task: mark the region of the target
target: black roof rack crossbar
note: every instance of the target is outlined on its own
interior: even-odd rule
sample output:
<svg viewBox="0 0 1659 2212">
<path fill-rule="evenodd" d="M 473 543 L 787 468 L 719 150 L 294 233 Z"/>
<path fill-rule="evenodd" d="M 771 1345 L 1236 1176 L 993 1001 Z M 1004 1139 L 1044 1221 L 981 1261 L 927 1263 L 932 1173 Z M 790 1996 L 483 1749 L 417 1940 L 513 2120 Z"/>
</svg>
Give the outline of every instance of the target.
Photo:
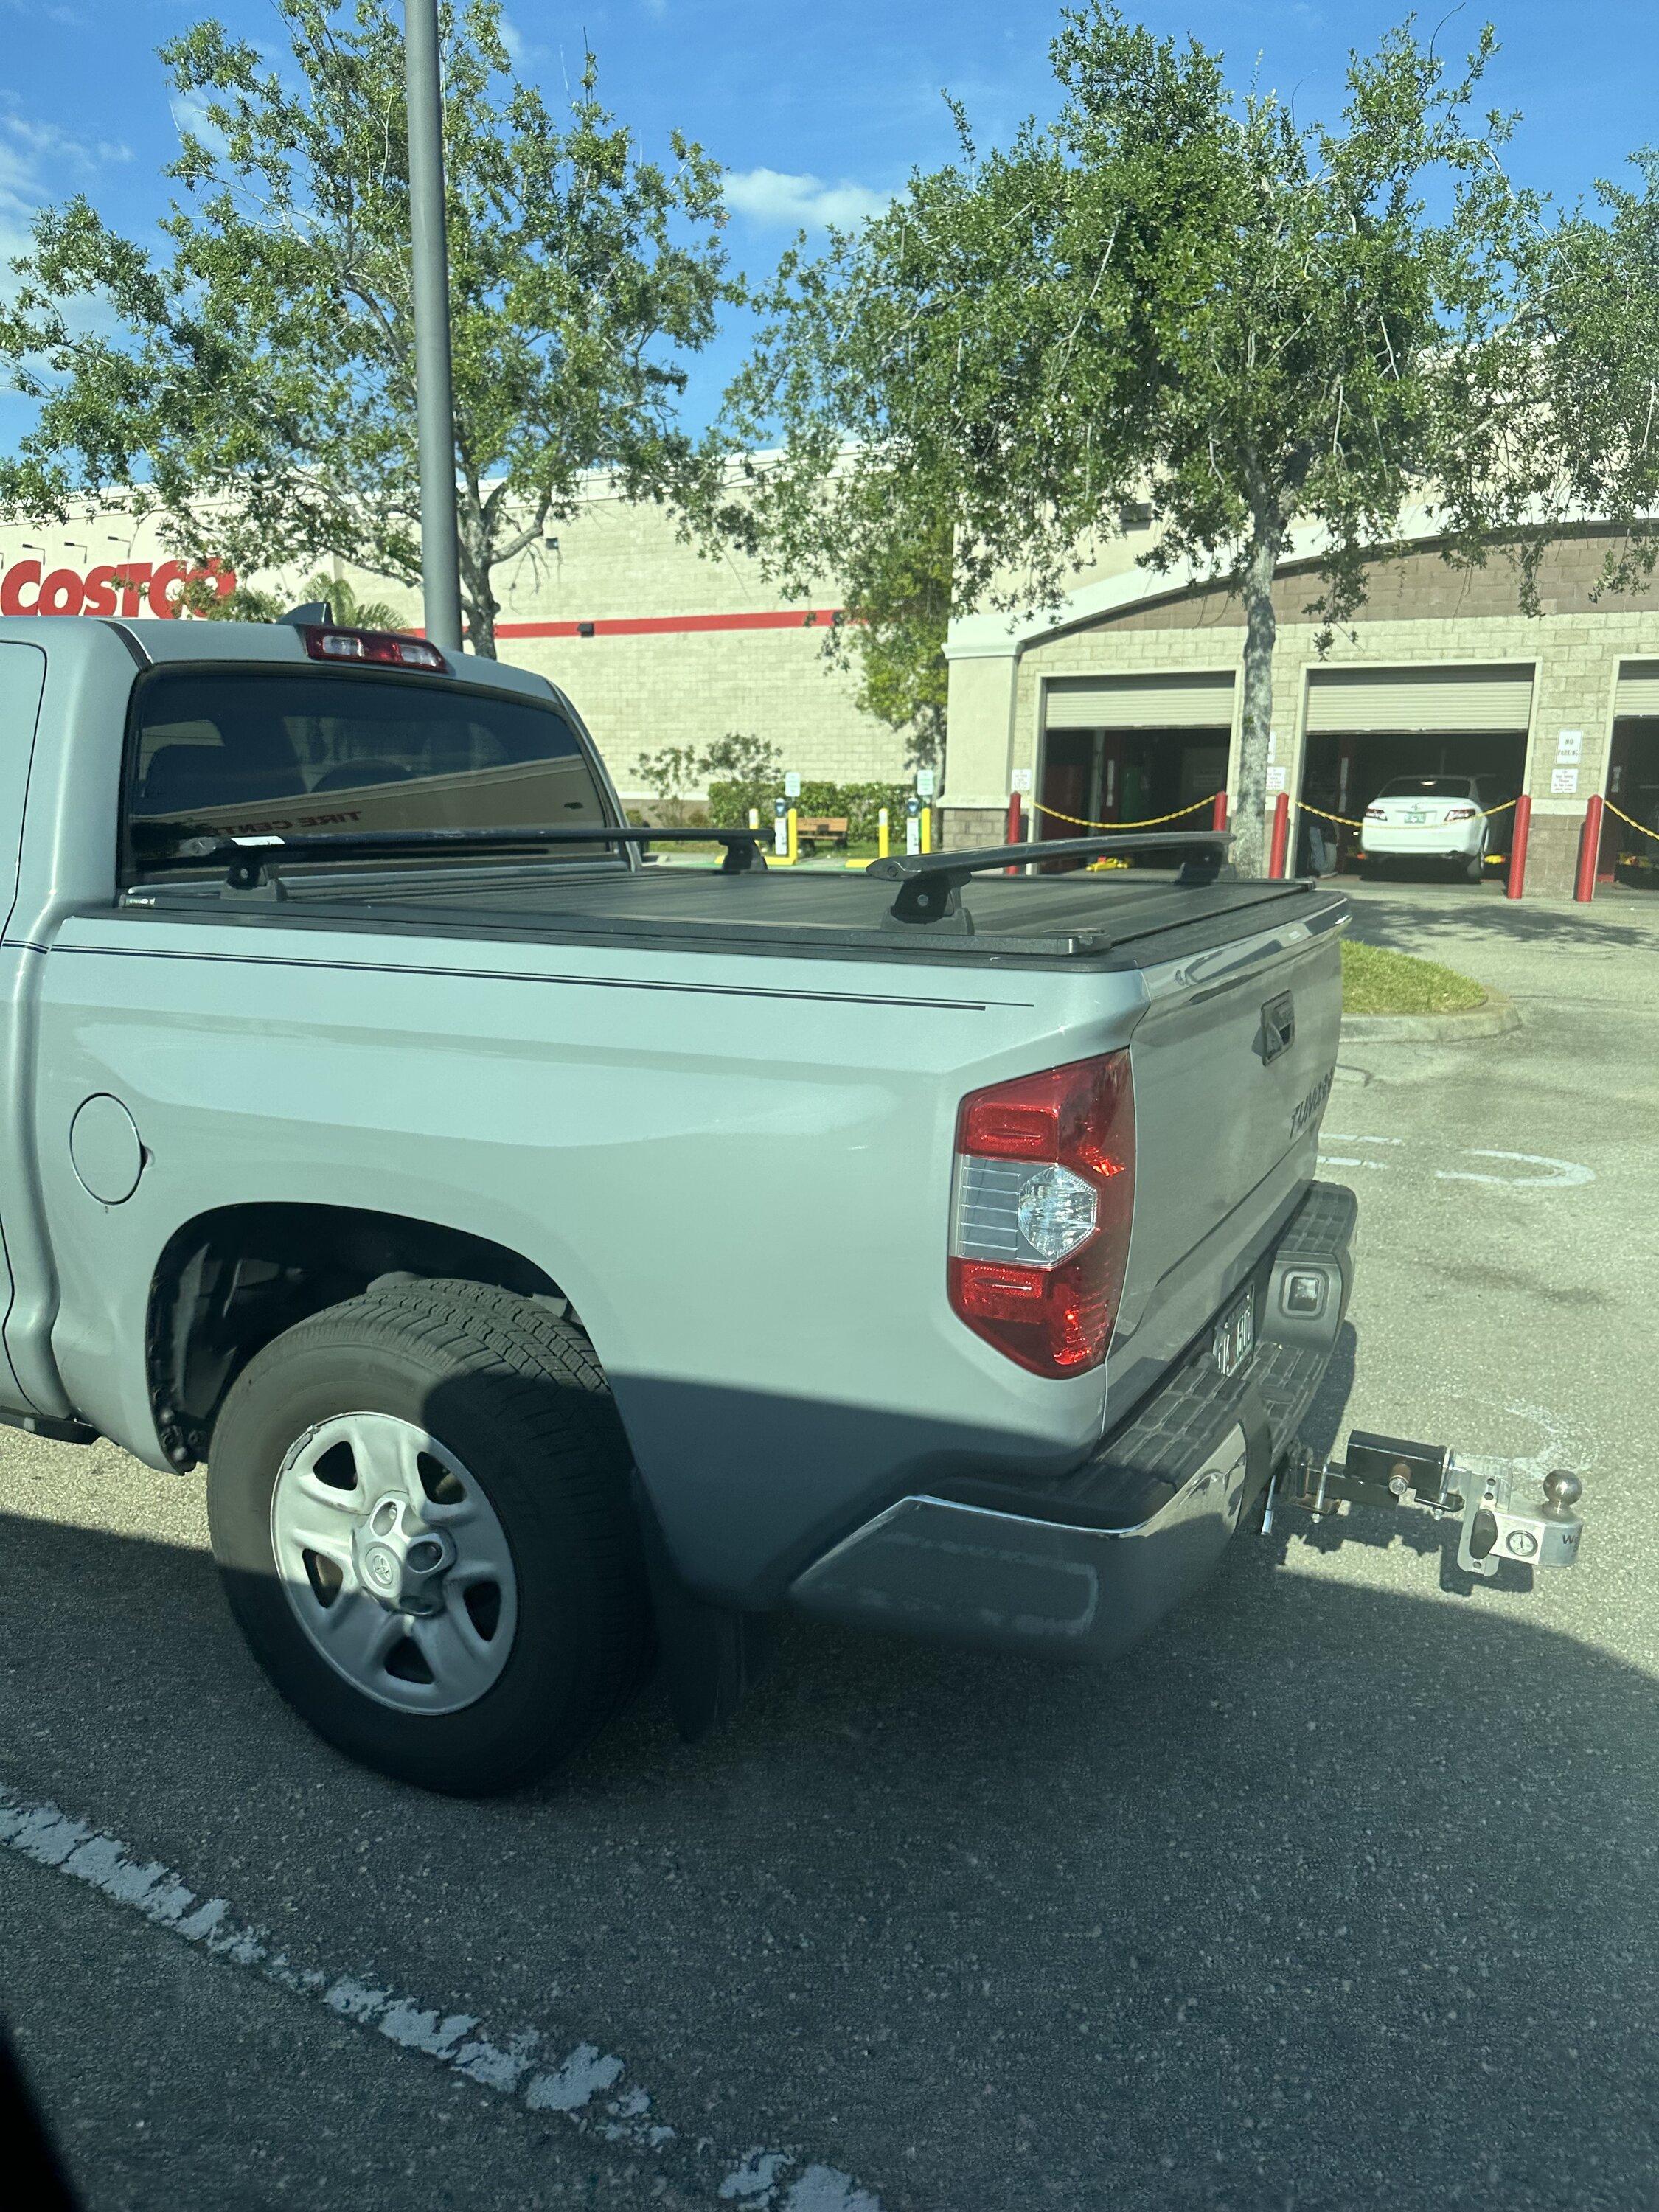
<svg viewBox="0 0 1659 2212">
<path fill-rule="evenodd" d="M 1045 861 L 1094 858 L 1120 854 L 1158 852 L 1188 854 L 1176 880 L 1187 885 L 1216 882 L 1232 841 L 1231 833 L 1196 830 L 1188 832 L 1122 833 L 923 854 L 890 857 L 873 862 L 865 872 L 871 878 L 899 884 L 886 919 L 899 925 L 932 925 L 971 934 L 972 922 L 960 902 L 960 890 L 975 873 Z"/>
<path fill-rule="evenodd" d="M 181 840 L 165 858 L 193 865 L 226 866 L 228 887 L 245 891 L 259 890 L 268 872 L 287 863 L 326 859 L 362 860 L 419 856 L 433 853 L 527 849 L 558 844 L 642 845 L 660 842 L 716 842 L 726 848 L 720 872 L 732 873 L 766 869 L 763 840 L 770 832 L 748 829 L 671 828 L 588 823 L 501 828 L 402 830 L 337 835 L 321 834 L 216 838 L 205 836 Z"/>
</svg>

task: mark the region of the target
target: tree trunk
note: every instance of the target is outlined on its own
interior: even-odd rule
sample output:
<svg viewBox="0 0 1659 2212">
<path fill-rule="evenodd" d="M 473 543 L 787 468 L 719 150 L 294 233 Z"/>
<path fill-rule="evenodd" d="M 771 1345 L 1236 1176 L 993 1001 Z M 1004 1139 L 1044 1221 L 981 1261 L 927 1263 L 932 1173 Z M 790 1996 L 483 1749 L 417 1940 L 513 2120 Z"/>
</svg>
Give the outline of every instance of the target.
<svg viewBox="0 0 1659 2212">
<path fill-rule="evenodd" d="M 1231 857 L 1242 877 L 1266 874 L 1266 817 L 1268 753 L 1273 726 L 1273 661 L 1277 631 L 1271 588 L 1283 537 L 1283 526 L 1276 514 L 1259 510 L 1254 517 L 1243 570 L 1242 588 L 1246 629 L 1243 665 L 1240 757 L 1232 826 L 1235 837 Z"/>
<path fill-rule="evenodd" d="M 496 659 L 495 621 L 500 606 L 489 586 L 489 574 L 486 569 L 480 588 L 466 592 L 468 642 L 474 655 Z"/>
<path fill-rule="evenodd" d="M 494 501 L 487 507 L 477 484 L 470 475 L 464 475 L 458 503 L 460 582 L 468 647 L 477 658 L 497 659 L 495 624 L 499 605 L 490 584 L 493 565 Z"/>
</svg>

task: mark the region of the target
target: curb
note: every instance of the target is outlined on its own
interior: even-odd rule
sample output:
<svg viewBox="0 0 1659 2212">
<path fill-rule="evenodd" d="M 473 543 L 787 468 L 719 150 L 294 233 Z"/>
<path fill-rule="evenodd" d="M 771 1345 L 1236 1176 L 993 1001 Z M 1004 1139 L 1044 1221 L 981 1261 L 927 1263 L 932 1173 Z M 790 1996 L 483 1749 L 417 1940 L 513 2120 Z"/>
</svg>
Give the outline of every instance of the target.
<svg viewBox="0 0 1659 2212">
<path fill-rule="evenodd" d="M 1487 1039 L 1510 1032 L 1522 1026 L 1519 1011 L 1509 998 L 1489 989 L 1484 1005 L 1468 1012 L 1437 1015 L 1342 1015 L 1341 1030 L 1342 1042 L 1463 1042 Z"/>
</svg>

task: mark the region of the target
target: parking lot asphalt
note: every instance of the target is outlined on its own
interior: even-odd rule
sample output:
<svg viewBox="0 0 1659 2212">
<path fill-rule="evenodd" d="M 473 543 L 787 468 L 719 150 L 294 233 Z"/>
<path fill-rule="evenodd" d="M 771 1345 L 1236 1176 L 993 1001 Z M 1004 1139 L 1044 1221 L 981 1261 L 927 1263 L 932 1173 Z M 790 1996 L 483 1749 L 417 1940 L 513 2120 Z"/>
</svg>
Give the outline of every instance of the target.
<svg viewBox="0 0 1659 2212">
<path fill-rule="evenodd" d="M 1288 1529 L 1235 1544 L 1215 1581 L 1110 1674 L 1075 1673 L 791 1624 L 778 1673 L 720 1738 L 686 1749 L 651 1695 L 570 1774 L 517 1798 L 478 1806 L 426 1798 L 350 1767 L 313 1739 L 262 1685 L 217 1596 L 198 1482 L 152 1475 L 106 1444 L 79 1451 L 11 1437 L 0 1448 L 0 2001 L 92 2208 L 733 2203 L 797 2212 L 1007 2212 L 1008 2208 L 1464 2206 L 1620 2211 L 1652 2202 L 1659 2156 L 1659 1776 L 1652 1318 L 1659 1282 L 1659 902 L 1508 907 L 1493 887 L 1359 886 L 1356 932 L 1457 964 L 1516 1000 L 1524 1027 L 1489 1042 L 1346 1048 L 1322 1139 L 1327 1174 L 1359 1190 L 1362 1241 L 1352 1325 L 1309 1430 L 1323 1443 L 1354 1423 L 1583 1474 L 1589 1530 L 1576 1572 L 1467 1589 L 1429 1523 Z"/>
</svg>

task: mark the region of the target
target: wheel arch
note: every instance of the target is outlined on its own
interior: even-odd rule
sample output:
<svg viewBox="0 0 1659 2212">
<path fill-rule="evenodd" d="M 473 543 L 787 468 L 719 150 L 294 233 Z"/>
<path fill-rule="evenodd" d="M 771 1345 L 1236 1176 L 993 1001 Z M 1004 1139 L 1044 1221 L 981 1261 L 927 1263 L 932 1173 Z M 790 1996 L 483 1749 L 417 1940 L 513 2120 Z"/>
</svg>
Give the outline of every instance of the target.
<svg viewBox="0 0 1659 2212">
<path fill-rule="evenodd" d="M 144 1344 L 146 1385 L 158 1439 L 168 1462 L 181 1471 L 205 1456 L 226 1392 L 250 1358 L 284 1330 L 380 1281 L 442 1277 L 487 1284 L 569 1312 L 569 1299 L 541 1265 L 503 1243 L 445 1224 L 386 1212 L 301 1201 L 258 1201 L 224 1206 L 197 1215 L 173 1231 L 157 1260 L 149 1288 Z"/>
</svg>

